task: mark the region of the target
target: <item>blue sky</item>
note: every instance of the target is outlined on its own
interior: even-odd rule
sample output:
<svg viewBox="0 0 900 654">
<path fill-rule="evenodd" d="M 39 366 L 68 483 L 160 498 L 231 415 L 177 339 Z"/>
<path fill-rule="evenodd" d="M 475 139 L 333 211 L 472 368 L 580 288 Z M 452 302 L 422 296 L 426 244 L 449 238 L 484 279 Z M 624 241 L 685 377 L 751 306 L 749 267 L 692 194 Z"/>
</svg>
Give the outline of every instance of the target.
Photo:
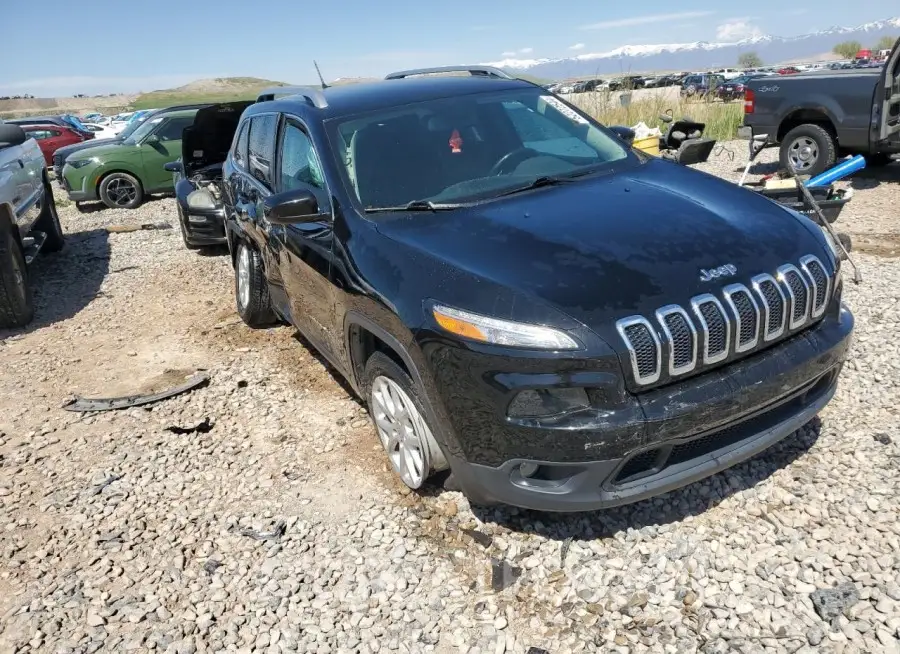
<svg viewBox="0 0 900 654">
<path fill-rule="evenodd" d="M 28 93 L 40 96 L 146 91 L 177 86 L 199 78 L 230 76 L 255 76 L 300 84 L 316 80 L 311 60 L 316 57 L 326 78 L 379 76 L 396 69 L 419 66 L 567 56 L 579 53 L 602 52 L 626 45 L 738 39 L 756 34 L 797 35 L 837 25 L 851 26 L 900 15 L 896 0 L 870 0 L 860 3 L 828 0 L 790 5 L 782 0 L 756 0 L 745 5 L 727 5 L 709 0 L 643 0 L 639 3 L 568 0 L 558 3 L 534 0 L 457 0 L 451 4 L 392 0 L 327 2 L 206 0 L 140 2 L 97 0 L 82 4 L 64 0 L 45 0 L 41 2 L 15 3 L 4 11 L 4 23 L 19 27 L 5 32 L 3 48 L 7 55 L 0 73 L 0 95 Z"/>
</svg>

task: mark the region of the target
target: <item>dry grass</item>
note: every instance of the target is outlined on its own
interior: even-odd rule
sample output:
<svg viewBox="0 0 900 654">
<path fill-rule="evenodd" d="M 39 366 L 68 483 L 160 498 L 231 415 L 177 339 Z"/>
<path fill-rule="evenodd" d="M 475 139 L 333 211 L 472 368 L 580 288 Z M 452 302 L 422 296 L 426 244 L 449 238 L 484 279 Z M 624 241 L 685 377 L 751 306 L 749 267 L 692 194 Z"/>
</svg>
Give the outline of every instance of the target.
<svg viewBox="0 0 900 654">
<path fill-rule="evenodd" d="M 707 124 L 703 135 L 720 140 L 736 139 L 737 129 L 743 121 L 743 103 L 739 101 L 724 103 L 720 101 L 693 100 L 687 101 L 672 92 L 653 93 L 648 91 L 635 91 L 630 104 L 624 105 L 620 102 L 621 93 L 594 93 L 574 94 L 567 97 L 568 100 L 606 125 L 618 125 L 633 126 L 642 121 L 651 127 L 661 126 L 660 116 L 669 110 L 676 119 L 684 117 Z"/>
</svg>

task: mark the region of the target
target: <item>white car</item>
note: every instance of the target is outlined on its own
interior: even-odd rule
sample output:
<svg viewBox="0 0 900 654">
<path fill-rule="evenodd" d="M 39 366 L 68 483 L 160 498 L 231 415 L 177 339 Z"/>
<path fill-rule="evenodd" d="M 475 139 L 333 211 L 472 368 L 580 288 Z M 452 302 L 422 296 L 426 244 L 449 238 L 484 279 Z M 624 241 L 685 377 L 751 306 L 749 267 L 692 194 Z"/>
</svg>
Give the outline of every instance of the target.
<svg viewBox="0 0 900 654">
<path fill-rule="evenodd" d="M 95 135 L 95 139 L 99 139 L 114 138 L 119 133 L 109 126 L 93 123 L 85 123 L 84 126 Z"/>
</svg>

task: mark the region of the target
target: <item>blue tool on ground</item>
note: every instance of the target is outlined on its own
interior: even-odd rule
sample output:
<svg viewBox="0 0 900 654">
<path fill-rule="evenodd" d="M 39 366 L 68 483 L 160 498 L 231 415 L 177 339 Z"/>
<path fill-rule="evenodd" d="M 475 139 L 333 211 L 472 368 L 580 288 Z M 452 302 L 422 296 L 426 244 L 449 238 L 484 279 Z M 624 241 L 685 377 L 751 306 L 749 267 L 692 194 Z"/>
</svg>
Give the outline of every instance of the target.
<svg viewBox="0 0 900 654">
<path fill-rule="evenodd" d="M 812 188 L 828 185 L 837 180 L 852 174 L 866 167 L 865 157 L 861 155 L 857 155 L 846 159 L 839 164 L 824 172 L 817 176 L 812 178 L 805 183 L 805 187 Z"/>
</svg>

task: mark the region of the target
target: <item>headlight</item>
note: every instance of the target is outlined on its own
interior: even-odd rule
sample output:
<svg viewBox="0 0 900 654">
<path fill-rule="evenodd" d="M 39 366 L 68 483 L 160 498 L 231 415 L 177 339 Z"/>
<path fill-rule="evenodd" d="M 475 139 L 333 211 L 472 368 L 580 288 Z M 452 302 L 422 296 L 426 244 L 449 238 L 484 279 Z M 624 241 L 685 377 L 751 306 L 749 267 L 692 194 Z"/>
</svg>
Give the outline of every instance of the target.
<svg viewBox="0 0 900 654">
<path fill-rule="evenodd" d="M 549 327 L 508 321 L 489 317 L 441 305 L 435 305 L 432 310 L 434 318 L 443 329 L 458 336 L 481 342 L 507 346 L 551 350 L 571 350 L 578 349 L 578 343 L 564 332 Z"/>
<path fill-rule="evenodd" d="M 216 207 L 216 202 L 211 193 L 205 189 L 199 189 L 191 192 L 187 197 L 187 203 L 189 208 L 202 209 L 211 209 Z"/>
<path fill-rule="evenodd" d="M 88 165 L 96 162 L 95 158 L 89 158 L 87 159 L 83 159 L 71 161 L 66 162 L 73 168 L 78 169 Z"/>
<path fill-rule="evenodd" d="M 840 251 L 830 233 L 827 229 L 821 228 L 826 243 L 832 255 L 836 261 L 840 261 Z"/>
</svg>

